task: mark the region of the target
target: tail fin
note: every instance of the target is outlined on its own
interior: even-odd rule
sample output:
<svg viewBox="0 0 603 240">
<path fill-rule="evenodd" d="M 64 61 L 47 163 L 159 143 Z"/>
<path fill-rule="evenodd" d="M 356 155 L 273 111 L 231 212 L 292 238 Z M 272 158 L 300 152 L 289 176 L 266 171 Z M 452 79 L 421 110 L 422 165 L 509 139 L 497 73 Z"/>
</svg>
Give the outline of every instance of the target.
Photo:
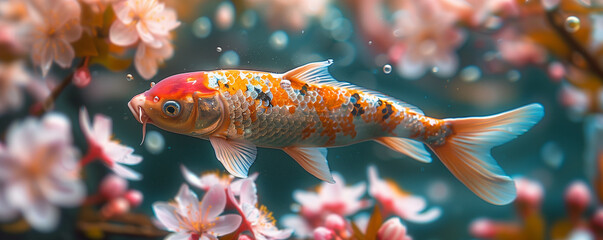
<svg viewBox="0 0 603 240">
<path fill-rule="evenodd" d="M 430 147 L 449 170 L 470 189 L 481 198 L 493 204 L 504 205 L 514 200 L 516 196 L 516 190 L 513 180 L 507 176 L 490 154 L 491 148 L 507 142 L 526 132 L 544 116 L 544 110 L 541 104 L 531 104 L 526 106 L 506 112 L 486 117 L 480 117 L 444 119 L 451 127 L 453 133 L 442 145 Z"/>
</svg>

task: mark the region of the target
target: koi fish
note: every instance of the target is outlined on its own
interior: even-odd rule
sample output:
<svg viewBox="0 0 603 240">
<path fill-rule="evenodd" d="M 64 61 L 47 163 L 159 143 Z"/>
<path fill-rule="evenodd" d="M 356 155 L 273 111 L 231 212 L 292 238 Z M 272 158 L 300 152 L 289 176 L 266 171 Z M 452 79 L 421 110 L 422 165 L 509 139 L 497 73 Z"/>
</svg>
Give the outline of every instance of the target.
<svg viewBox="0 0 603 240">
<path fill-rule="evenodd" d="M 149 123 L 168 131 L 209 140 L 214 148 L 216 157 L 230 174 L 242 178 L 247 177 L 249 168 L 256 159 L 257 147 L 282 149 L 307 171 L 319 179 L 333 183 L 326 157 L 328 148 L 348 145 L 364 141 L 372 140 L 421 162 L 431 163 L 431 156 L 424 146 L 429 147 L 451 172 L 455 176 L 479 197 L 493 204 L 506 204 L 514 200 L 516 194 L 515 183 L 501 168 L 490 154 L 491 148 L 509 141 L 526 132 L 545 115 L 541 104 L 532 104 L 496 115 L 481 117 L 437 119 L 426 116 L 419 108 L 388 96 L 347 83 L 335 80 L 328 72 L 329 61 L 310 63 L 282 74 L 243 70 L 226 70 L 191 72 L 171 76 L 157 83 L 147 91 L 133 97 L 128 104 L 132 113 L 143 126 L 143 142 L 145 125 Z"/>
</svg>

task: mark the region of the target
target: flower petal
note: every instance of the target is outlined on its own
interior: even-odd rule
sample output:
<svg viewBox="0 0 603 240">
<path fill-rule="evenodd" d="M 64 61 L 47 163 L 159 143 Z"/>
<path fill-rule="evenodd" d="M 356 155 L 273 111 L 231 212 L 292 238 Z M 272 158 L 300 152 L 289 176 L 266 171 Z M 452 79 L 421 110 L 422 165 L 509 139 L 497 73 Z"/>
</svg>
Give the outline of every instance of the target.
<svg viewBox="0 0 603 240">
<path fill-rule="evenodd" d="M 312 232 L 312 229 L 306 221 L 301 217 L 297 215 L 291 214 L 285 214 L 281 219 L 281 224 L 286 227 L 289 228 L 293 229 L 294 233 L 294 235 L 298 238 L 305 238 L 310 236 Z"/>
<path fill-rule="evenodd" d="M 204 189 L 205 185 L 201 182 L 201 178 L 195 174 L 193 173 L 187 168 L 184 165 L 180 165 L 180 169 L 186 181 L 187 182 L 192 185 L 200 189 Z"/>
<path fill-rule="evenodd" d="M 87 110 L 85 107 L 81 107 L 80 110 L 79 114 L 79 118 L 81 129 L 87 139 L 95 139 L 95 137 L 93 134 L 93 130 L 91 129 L 89 119 Z"/>
<path fill-rule="evenodd" d="M 140 156 L 132 154 L 135 150 L 133 148 L 125 146 L 113 141 L 112 141 L 105 144 L 105 148 L 104 151 L 106 155 L 114 161 L 120 163 L 130 165 L 134 165 L 139 163 L 144 159 Z"/>
<path fill-rule="evenodd" d="M 62 39 L 58 39 L 53 43 L 55 44 L 53 48 L 54 52 L 54 59 L 57 63 L 57 64 L 63 68 L 67 68 L 71 66 L 72 62 L 75 57 L 75 53 L 74 50 L 70 44 L 66 41 Z"/>
<path fill-rule="evenodd" d="M 201 218 L 198 199 L 195 193 L 191 191 L 187 184 L 182 184 L 182 185 L 175 199 L 178 205 L 180 214 L 192 221 L 195 221 Z"/>
<path fill-rule="evenodd" d="M 215 235 L 220 236 L 230 233 L 236 230 L 240 225 L 242 220 L 241 216 L 234 214 L 229 214 L 222 216 L 219 217 L 214 221 L 211 222 L 214 224 L 213 227 L 209 228 L 208 231 L 213 232 Z"/>
<path fill-rule="evenodd" d="M 18 212 L 16 208 L 9 204 L 8 199 L 6 199 L 5 189 L 1 187 L 0 188 L 0 221 L 6 221 L 11 220 L 17 217 Z"/>
<path fill-rule="evenodd" d="M 118 163 L 113 163 L 111 167 L 110 165 L 110 169 L 119 176 L 127 179 L 134 180 L 138 180 L 142 179 L 142 176 L 137 172 L 133 170 Z"/>
<path fill-rule="evenodd" d="M 114 1 L 112 5 L 112 7 L 115 12 L 115 14 L 119 21 L 123 22 L 124 24 L 128 24 L 132 22 L 135 15 L 132 8 L 132 2 L 130 1 Z"/>
<path fill-rule="evenodd" d="M 77 40 L 81 37 L 82 32 L 82 28 L 77 19 L 73 19 L 65 24 L 65 25 L 61 30 L 61 35 L 64 40 L 71 43 Z"/>
<path fill-rule="evenodd" d="M 42 199 L 38 199 L 34 203 L 22 209 L 24 217 L 31 226 L 35 229 L 42 232 L 49 232 L 55 229 L 59 222 L 59 210 L 48 202 Z"/>
<path fill-rule="evenodd" d="M 257 204 L 257 190 L 254 182 L 250 179 L 245 179 L 242 184 L 240 194 L 240 205 L 247 204 L 254 206 Z"/>
<path fill-rule="evenodd" d="M 136 30 L 135 24 L 131 23 L 127 25 L 119 21 L 115 21 L 111 26 L 109 32 L 109 37 L 111 42 L 116 45 L 121 46 L 128 46 L 134 44 L 138 39 L 138 34 Z"/>
<path fill-rule="evenodd" d="M 110 118 L 106 116 L 99 114 L 94 115 L 94 120 L 92 128 L 93 134 L 94 134 L 94 138 L 98 141 L 105 141 L 110 139 L 112 132 L 112 122 Z"/>
<path fill-rule="evenodd" d="M 135 68 L 144 79 L 149 79 L 153 77 L 157 72 L 158 65 L 156 57 L 152 55 L 151 50 L 143 43 L 138 46 L 134 61 L 135 65 Z"/>
<path fill-rule="evenodd" d="M 178 232 L 170 234 L 163 240 L 186 240 L 193 239 L 193 238 L 190 233 L 186 232 Z"/>
<path fill-rule="evenodd" d="M 76 179 L 71 180 L 51 178 L 47 178 L 39 181 L 38 182 L 41 190 L 46 198 L 51 202 L 58 205 L 62 206 L 66 206 L 73 207 L 79 205 L 83 200 L 85 196 L 85 188 L 84 183 Z"/>
<path fill-rule="evenodd" d="M 208 219 L 213 219 L 221 214 L 224 210 L 226 203 L 226 195 L 223 186 L 219 185 L 215 185 L 210 187 L 209 191 L 205 194 L 202 200 L 200 210 L 203 214 L 204 218 L 202 221 L 207 223 Z"/>
<path fill-rule="evenodd" d="M 179 218 L 175 215 L 177 211 L 175 207 L 167 203 L 163 202 L 155 202 L 152 207 L 156 217 L 168 230 L 172 231 L 176 231 L 180 230 L 180 225 L 178 219 Z"/>
<path fill-rule="evenodd" d="M 146 43 L 150 46 L 154 48 L 159 48 L 162 46 L 162 42 L 153 35 L 149 30 L 144 23 L 145 22 L 140 22 L 136 24 L 136 29 L 141 40 Z"/>
</svg>

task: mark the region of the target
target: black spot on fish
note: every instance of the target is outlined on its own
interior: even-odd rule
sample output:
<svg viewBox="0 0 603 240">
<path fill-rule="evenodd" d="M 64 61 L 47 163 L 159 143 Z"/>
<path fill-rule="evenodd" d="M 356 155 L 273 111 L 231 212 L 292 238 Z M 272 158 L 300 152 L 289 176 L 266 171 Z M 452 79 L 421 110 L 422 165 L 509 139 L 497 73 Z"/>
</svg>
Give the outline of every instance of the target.
<svg viewBox="0 0 603 240">
<path fill-rule="evenodd" d="M 379 107 L 382 106 L 383 103 L 384 102 L 379 99 L 377 102 L 377 103 Z"/>
<path fill-rule="evenodd" d="M 229 88 L 229 85 L 228 84 L 224 84 L 225 87 L 228 88 Z"/>
<path fill-rule="evenodd" d="M 354 106 L 354 107 L 351 113 L 354 116 L 359 116 L 365 113 L 365 111 L 362 106 L 359 105 L 361 104 L 356 104 L 358 103 L 352 105 Z"/>
<path fill-rule="evenodd" d="M 382 111 L 383 115 L 382 120 L 385 120 L 390 117 L 393 113 L 392 105 L 388 103 L 386 103 L 385 107 Z"/>
<path fill-rule="evenodd" d="M 308 86 L 309 88 L 308 84 L 304 84 L 301 89 L 299 93 L 303 96 L 305 96 L 307 94 Z"/>
<path fill-rule="evenodd" d="M 273 106 L 271 102 L 271 97 L 267 94 L 263 92 L 259 89 L 258 88 L 254 88 L 257 94 L 256 100 L 259 100 L 263 102 L 267 102 L 269 104 L 267 105 L 271 107 Z"/>
</svg>

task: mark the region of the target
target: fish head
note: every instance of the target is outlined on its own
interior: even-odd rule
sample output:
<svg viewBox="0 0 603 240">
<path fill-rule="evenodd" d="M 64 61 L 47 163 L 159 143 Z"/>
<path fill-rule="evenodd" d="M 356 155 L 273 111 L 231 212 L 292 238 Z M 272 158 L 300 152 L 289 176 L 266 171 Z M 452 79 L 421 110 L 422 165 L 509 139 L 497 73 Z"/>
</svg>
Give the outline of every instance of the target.
<svg viewBox="0 0 603 240">
<path fill-rule="evenodd" d="M 136 119 L 143 124 L 143 140 L 144 142 L 145 127 L 148 122 L 162 129 L 172 132 L 183 134 L 199 136 L 208 135 L 219 128 L 224 118 L 224 105 L 220 96 L 218 89 L 208 87 L 207 80 L 205 72 L 194 72 L 175 75 L 164 79 L 156 84 L 152 85 L 150 89 L 133 97 L 128 104 L 129 108 Z"/>
</svg>

